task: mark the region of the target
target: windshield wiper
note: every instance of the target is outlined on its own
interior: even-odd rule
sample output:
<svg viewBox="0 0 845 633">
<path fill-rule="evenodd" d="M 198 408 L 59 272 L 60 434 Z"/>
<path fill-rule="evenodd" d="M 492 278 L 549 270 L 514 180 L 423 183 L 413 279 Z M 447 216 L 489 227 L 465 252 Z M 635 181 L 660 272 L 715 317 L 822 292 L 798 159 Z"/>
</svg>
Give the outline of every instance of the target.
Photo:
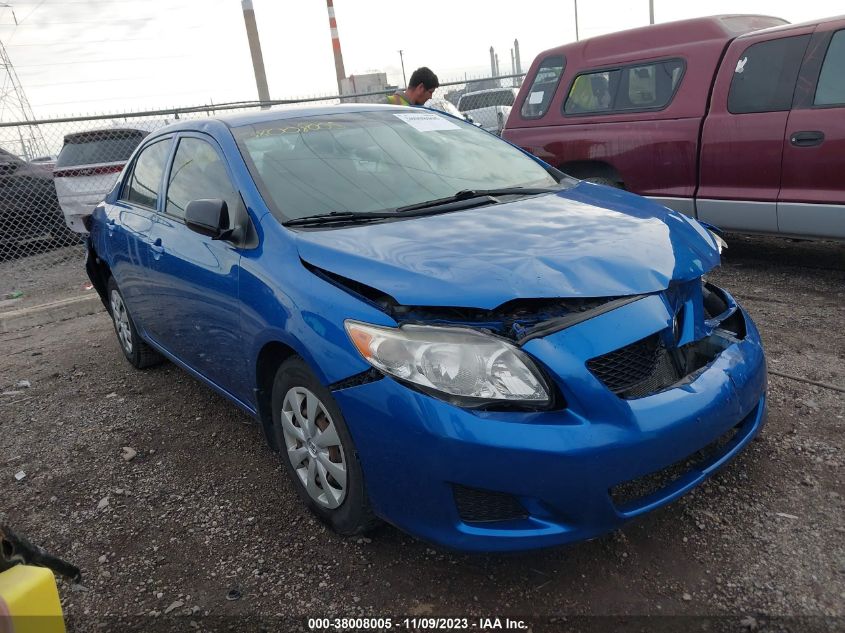
<svg viewBox="0 0 845 633">
<path fill-rule="evenodd" d="M 341 222 L 359 222 L 389 218 L 396 218 L 395 212 L 364 212 L 342 211 L 333 211 L 333 212 L 302 217 L 289 220 L 282 222 L 283 226 L 294 226 L 327 224 Z"/>
<path fill-rule="evenodd" d="M 558 192 L 557 188 L 533 188 L 514 187 L 508 188 L 481 190 L 462 190 L 453 195 L 448 197 L 400 207 L 388 211 L 366 212 L 344 211 L 336 211 L 297 218 L 285 221 L 283 225 L 287 227 L 293 226 L 318 225 L 365 222 L 374 220 L 395 219 L 401 215 L 402 217 L 431 215 L 470 208 L 487 204 L 495 204 L 499 202 L 495 196 L 512 195 L 535 195 Z"/>
<path fill-rule="evenodd" d="M 396 208 L 396 213 L 402 214 L 422 209 L 427 209 L 456 202 L 459 202 L 476 198 L 491 197 L 507 195 L 523 195 L 527 196 L 558 192 L 560 190 L 556 188 L 535 188 L 512 187 L 506 188 L 480 190 L 461 190 L 452 196 L 404 206 Z M 494 203 L 499 201 L 491 198 L 490 202 Z"/>
</svg>

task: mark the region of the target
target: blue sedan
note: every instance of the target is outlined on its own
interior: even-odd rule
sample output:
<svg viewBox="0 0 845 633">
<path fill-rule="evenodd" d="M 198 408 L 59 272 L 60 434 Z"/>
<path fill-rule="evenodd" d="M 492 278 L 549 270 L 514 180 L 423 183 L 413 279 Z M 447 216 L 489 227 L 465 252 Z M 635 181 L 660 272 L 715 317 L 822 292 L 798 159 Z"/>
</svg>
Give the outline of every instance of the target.
<svg viewBox="0 0 845 633">
<path fill-rule="evenodd" d="M 114 188 L 88 219 L 88 273 L 112 317 L 122 353 L 138 369 L 169 359 L 252 415 L 281 459 L 302 502 L 341 535 L 360 534 L 384 520 L 429 541 L 454 549 L 484 551 L 538 548 L 594 537 L 684 495 L 741 451 L 765 423 L 767 381 L 763 348 L 755 324 L 729 294 L 703 277 L 719 264 L 723 240 L 698 222 L 627 192 L 578 181 L 472 125 L 433 110 L 371 105 L 343 105 L 180 122 L 153 133 L 138 147 Z"/>
</svg>

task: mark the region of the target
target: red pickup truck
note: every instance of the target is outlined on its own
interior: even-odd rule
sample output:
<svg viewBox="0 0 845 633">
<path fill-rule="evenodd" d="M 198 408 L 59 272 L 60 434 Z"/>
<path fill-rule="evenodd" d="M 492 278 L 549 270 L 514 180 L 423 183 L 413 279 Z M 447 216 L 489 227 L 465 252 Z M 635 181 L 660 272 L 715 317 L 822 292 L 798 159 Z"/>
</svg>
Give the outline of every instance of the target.
<svg viewBox="0 0 845 633">
<path fill-rule="evenodd" d="M 845 239 L 845 16 L 793 26 L 774 16 L 725 15 L 648 26 L 581 41 L 542 52 L 533 62 L 506 123 L 503 137 L 573 176 L 631 190 L 687 214 L 730 231 L 822 238 Z"/>
</svg>

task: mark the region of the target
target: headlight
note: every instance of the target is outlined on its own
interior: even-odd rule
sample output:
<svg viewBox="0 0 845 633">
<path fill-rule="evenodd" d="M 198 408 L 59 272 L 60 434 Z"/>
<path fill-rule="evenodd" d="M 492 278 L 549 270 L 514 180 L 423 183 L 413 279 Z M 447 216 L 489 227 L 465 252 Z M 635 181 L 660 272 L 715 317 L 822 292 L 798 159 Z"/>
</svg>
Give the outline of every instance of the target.
<svg viewBox="0 0 845 633">
<path fill-rule="evenodd" d="M 517 402 L 539 406 L 550 403 L 549 390 L 532 361 L 519 349 L 497 338 L 466 328 L 407 325 L 397 328 L 381 327 L 348 320 L 344 322 L 347 332 L 355 346 L 367 362 L 383 372 L 399 379 L 419 386 L 424 390 L 468 405 L 495 402 Z"/>
<path fill-rule="evenodd" d="M 728 248 L 728 244 L 723 238 L 713 231 L 709 229 L 707 229 L 709 233 L 714 240 L 716 244 L 719 254 L 721 255 L 723 250 Z"/>
</svg>

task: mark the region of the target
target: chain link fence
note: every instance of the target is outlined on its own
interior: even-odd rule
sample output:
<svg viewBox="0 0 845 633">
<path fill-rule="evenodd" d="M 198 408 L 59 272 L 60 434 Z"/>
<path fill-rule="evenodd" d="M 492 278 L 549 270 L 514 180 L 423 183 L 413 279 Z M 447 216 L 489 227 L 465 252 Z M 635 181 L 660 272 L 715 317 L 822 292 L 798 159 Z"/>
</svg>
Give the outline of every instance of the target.
<svg viewBox="0 0 845 633">
<path fill-rule="evenodd" d="M 272 109 L 344 103 L 384 103 L 386 96 L 395 92 L 396 87 L 385 86 L 382 90 L 349 94 L 266 102 L 244 102 L 124 114 L 52 119 L 27 122 L 0 122 L 0 278 L 7 279 L 41 275 L 46 268 L 84 257 L 84 219 L 114 186 L 121 171 L 137 145 L 152 131 L 179 120 Z M 495 133 L 500 133 L 523 75 L 486 77 L 443 83 L 427 105 L 466 118 Z M 0 289 L 0 299 L 11 290 L 5 282 Z"/>
</svg>

